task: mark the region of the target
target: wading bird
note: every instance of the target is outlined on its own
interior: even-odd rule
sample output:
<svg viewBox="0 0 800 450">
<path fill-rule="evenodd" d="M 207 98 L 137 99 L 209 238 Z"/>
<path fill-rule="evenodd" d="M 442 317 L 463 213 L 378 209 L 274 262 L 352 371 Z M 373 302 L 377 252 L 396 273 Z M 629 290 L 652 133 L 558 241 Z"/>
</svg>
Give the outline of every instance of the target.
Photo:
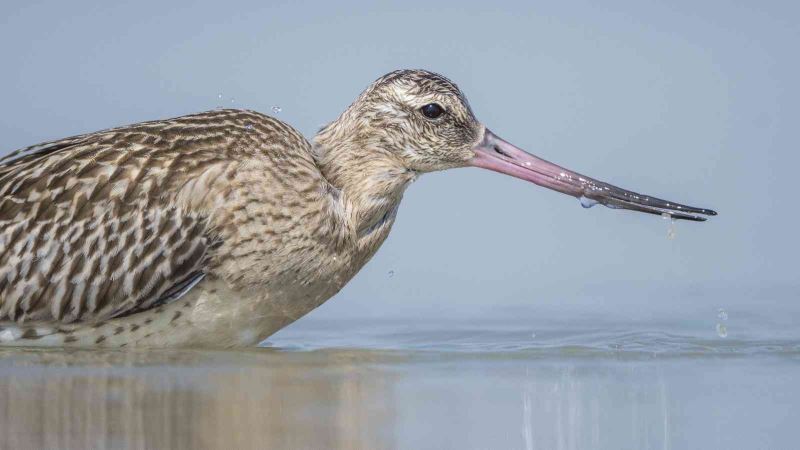
<svg viewBox="0 0 800 450">
<path fill-rule="evenodd" d="M 228 347 L 255 345 L 336 294 L 375 253 L 391 231 L 405 188 L 422 173 L 472 166 L 507 174 L 579 198 L 584 202 L 698 221 L 715 211 L 687 206 L 623 190 L 544 161 L 499 138 L 477 120 L 457 85 L 440 75 L 422 70 L 401 70 L 387 74 L 370 85 L 335 121 L 320 129 L 312 144 L 286 123 L 251 110 L 219 110 L 105 130 L 28 147 L 0 159 L 0 345 L 147 347 L 189 346 Z"/>
</svg>

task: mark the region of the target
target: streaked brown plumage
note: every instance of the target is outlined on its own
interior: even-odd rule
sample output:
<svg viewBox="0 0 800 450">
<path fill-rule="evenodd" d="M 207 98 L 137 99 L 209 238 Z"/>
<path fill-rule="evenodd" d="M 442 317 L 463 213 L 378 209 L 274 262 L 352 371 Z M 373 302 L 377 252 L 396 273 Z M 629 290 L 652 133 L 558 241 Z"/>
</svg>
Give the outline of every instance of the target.
<svg viewBox="0 0 800 450">
<path fill-rule="evenodd" d="M 421 173 L 468 165 L 476 155 L 474 148 L 489 135 L 473 115 L 459 88 L 443 77 L 420 69 L 392 72 L 373 83 L 338 119 L 321 130 L 312 145 L 286 123 L 253 111 L 219 110 L 92 133 L 26 148 L 0 159 L 0 343 L 18 345 L 131 346 L 231 346 L 254 345 L 335 295 L 372 256 L 390 232 L 404 189 Z M 447 113 L 433 120 L 419 112 L 422 105 L 440 104 Z"/>
</svg>

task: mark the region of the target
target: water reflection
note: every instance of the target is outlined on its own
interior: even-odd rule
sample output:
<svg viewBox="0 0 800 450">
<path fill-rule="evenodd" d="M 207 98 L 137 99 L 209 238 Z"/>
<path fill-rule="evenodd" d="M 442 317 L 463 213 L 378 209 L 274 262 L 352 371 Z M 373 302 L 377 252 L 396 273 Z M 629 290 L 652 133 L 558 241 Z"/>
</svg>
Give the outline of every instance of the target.
<svg viewBox="0 0 800 450">
<path fill-rule="evenodd" d="M 669 403 L 667 384 L 657 366 L 639 367 L 636 372 L 626 374 L 617 370 L 599 370 L 589 374 L 585 369 L 570 367 L 560 369 L 560 376 L 544 381 L 529 379 L 523 391 L 523 435 L 526 449 L 634 448 L 671 449 L 671 409 Z M 610 377 L 616 377 L 618 382 L 611 382 Z"/>
<path fill-rule="evenodd" d="M 384 448 L 443 449 L 499 448 L 552 449 L 608 448 L 792 448 L 796 423 L 800 423 L 800 390 L 796 382 L 800 366 L 797 356 L 721 356 L 644 357 L 635 353 L 627 357 L 563 354 L 408 352 L 357 350 L 325 350 L 294 352 L 257 349 L 239 352 L 125 352 L 0 350 L 0 448 L 309 448 L 379 449 Z"/>
<path fill-rule="evenodd" d="M 387 424 L 391 394 L 387 374 L 377 374 L 365 364 L 370 358 L 369 352 L 328 354 L 284 354 L 264 350 L 234 353 L 177 352 L 135 353 L 113 352 L 3 352 L 0 373 L 0 448 L 384 448 L 391 440 Z"/>
</svg>

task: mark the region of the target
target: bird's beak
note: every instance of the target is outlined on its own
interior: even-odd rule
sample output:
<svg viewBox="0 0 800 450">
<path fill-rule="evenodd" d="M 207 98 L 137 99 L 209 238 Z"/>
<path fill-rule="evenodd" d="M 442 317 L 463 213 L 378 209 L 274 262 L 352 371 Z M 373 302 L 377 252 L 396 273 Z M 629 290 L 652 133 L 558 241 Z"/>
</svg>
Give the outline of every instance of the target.
<svg viewBox="0 0 800 450">
<path fill-rule="evenodd" d="M 579 198 L 585 207 L 599 203 L 611 208 L 626 209 L 660 215 L 668 214 L 671 218 L 705 222 L 706 217 L 718 214 L 712 210 L 688 206 L 625 190 L 566 169 L 530 154 L 498 137 L 485 128 L 484 138 L 473 149 L 475 155 L 470 161 L 470 165 L 487 169 L 512 176 Z"/>
</svg>

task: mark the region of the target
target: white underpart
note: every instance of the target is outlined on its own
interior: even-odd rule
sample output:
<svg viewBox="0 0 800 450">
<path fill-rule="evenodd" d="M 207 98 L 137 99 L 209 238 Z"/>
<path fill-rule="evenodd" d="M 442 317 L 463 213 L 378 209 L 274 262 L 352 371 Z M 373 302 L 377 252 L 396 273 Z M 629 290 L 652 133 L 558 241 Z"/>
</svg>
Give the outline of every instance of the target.
<svg viewBox="0 0 800 450">
<path fill-rule="evenodd" d="M 0 342 L 11 342 L 17 340 L 22 335 L 18 329 L 4 329 L 0 334 Z"/>
</svg>

